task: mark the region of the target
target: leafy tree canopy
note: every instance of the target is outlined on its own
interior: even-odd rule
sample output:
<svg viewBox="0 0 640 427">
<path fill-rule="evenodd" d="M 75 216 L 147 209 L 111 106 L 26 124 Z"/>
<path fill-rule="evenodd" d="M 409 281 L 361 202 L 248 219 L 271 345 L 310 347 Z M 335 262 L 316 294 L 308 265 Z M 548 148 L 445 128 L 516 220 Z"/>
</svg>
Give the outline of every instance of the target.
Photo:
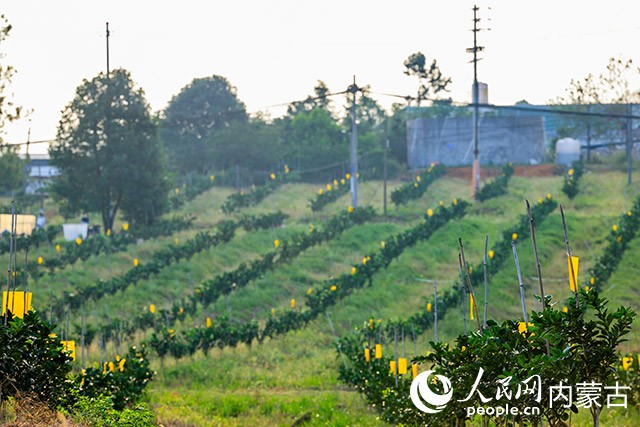
<svg viewBox="0 0 640 427">
<path fill-rule="evenodd" d="M 290 126 L 290 134 L 286 144 L 286 149 L 292 164 L 302 173 L 309 170 L 317 169 L 319 165 L 324 166 L 345 162 L 349 157 L 349 146 L 346 135 L 327 110 L 316 108 L 306 112 L 301 112 L 292 119 Z"/>
<path fill-rule="evenodd" d="M 164 116 L 160 126 L 160 133 L 170 159 L 170 164 L 174 170 L 184 173 L 195 170 L 205 172 L 211 168 L 214 160 L 214 156 L 212 142 L 215 135 L 235 122 L 245 123 L 247 119 L 246 107 L 237 97 L 235 89 L 225 77 L 214 75 L 210 77 L 195 79 L 181 90 L 179 94 L 173 97 L 164 112 Z"/>
<path fill-rule="evenodd" d="M 591 73 L 582 79 L 572 79 L 564 96 L 560 96 L 550 102 L 568 107 L 562 107 L 574 111 L 593 112 L 609 114 L 626 114 L 626 108 L 623 104 L 640 102 L 640 87 L 631 88 L 635 79 L 636 85 L 640 74 L 631 59 L 617 58 L 611 57 L 604 72 L 596 76 Z M 601 117 L 567 116 L 558 131 L 560 137 L 569 136 L 577 138 L 616 139 L 624 122 Z"/>
<path fill-rule="evenodd" d="M 332 116 L 334 115 L 333 107 L 330 97 L 329 99 L 330 92 L 326 84 L 322 80 L 318 80 L 318 84 L 314 88 L 314 94 L 309 96 L 303 101 L 297 101 L 290 104 L 288 108 L 288 115 L 294 116 L 302 112 L 307 112 L 316 109 L 321 109 L 327 112 Z"/>
<path fill-rule="evenodd" d="M 443 75 L 435 59 L 430 65 L 427 65 L 427 61 L 425 56 L 421 51 L 410 55 L 404 62 L 405 69 L 404 74 L 418 77 L 419 83 L 416 102 L 419 107 L 423 101 L 427 101 L 434 97 L 437 97 L 440 92 L 448 92 L 448 87 L 452 82 L 450 78 Z"/>
<path fill-rule="evenodd" d="M 8 96 L 4 95 L 4 94 L 15 73 L 15 69 L 10 65 L 4 64 L 4 56 L 6 55 L 0 53 L 0 128 L 1 130 L 5 122 L 10 122 L 20 118 L 22 107 L 15 106 Z M 0 15 L 0 44 L 8 37 L 12 27 L 8 22 L 4 15 Z"/>
<path fill-rule="evenodd" d="M 165 160 L 143 91 L 135 87 L 128 70 L 118 69 L 107 75 L 102 73 L 90 81 L 86 80 L 78 87 L 76 95 L 63 111 L 58 128 L 56 144 L 50 147 L 51 163 L 60 169 L 60 174 L 52 184 L 52 193 L 61 203 L 62 211 L 68 215 L 82 211 L 101 213 L 104 230 L 111 229 L 118 210 L 122 208 L 127 218 L 135 222 L 150 224 L 167 208 L 168 185 L 165 176 Z"/>
<path fill-rule="evenodd" d="M 2 147 L 0 150 L 0 193 L 9 193 L 13 191 L 21 189 L 24 183 L 23 176 L 24 178 L 23 172 L 24 164 L 23 160 L 19 158 L 16 147 Z"/>
</svg>

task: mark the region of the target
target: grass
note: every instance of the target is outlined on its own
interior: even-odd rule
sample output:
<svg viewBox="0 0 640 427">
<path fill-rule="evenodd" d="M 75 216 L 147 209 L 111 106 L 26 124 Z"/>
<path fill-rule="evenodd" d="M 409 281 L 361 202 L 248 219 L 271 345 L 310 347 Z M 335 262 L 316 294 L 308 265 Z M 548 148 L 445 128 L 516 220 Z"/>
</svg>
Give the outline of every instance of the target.
<svg viewBox="0 0 640 427">
<path fill-rule="evenodd" d="M 225 348 L 178 361 L 153 362 L 159 378 L 151 384 L 148 398 L 165 426 L 268 426 L 291 425 L 297 420 L 309 418 L 305 425 L 381 426 L 375 411 L 365 405 L 361 396 L 338 381 L 338 368 L 342 362 L 335 347 L 335 337 L 324 315 L 311 322 L 308 327 L 251 347 Z M 432 299 L 433 285 L 423 280 L 437 279 L 442 292 L 458 278 L 457 239 L 463 237 L 468 261 L 475 266 L 482 260 L 484 236 L 489 235 L 490 247 L 501 238 L 501 232 L 525 212 L 524 198 L 534 203 L 549 192 L 564 205 L 573 253 L 580 256 L 580 284 L 587 280 L 587 272 L 604 246 L 610 227 L 629 207 L 638 192 L 634 186 L 626 186 L 626 175 L 619 172 L 586 172 L 578 196 L 570 201 L 560 192 L 562 177 L 512 178 L 507 195 L 472 206 L 463 219 L 446 224 L 429 239 L 406 251 L 385 270 L 376 275 L 372 287 L 365 287 L 333 306 L 328 313 L 338 335 L 343 335 L 370 319 L 402 319 L 421 309 Z M 272 308 L 288 307 L 292 297 L 300 308 L 308 288 L 329 278 L 346 272 L 368 252 L 379 248 L 382 240 L 415 224 L 429 207 L 435 207 L 441 199 L 448 204 L 453 197 L 470 200 L 470 187 L 466 181 L 448 177 L 435 181 L 423 197 L 400 207 L 388 205 L 388 217 L 355 227 L 327 243 L 310 249 L 291 262 L 225 297 L 175 328 L 201 324 L 205 315 L 228 314 L 239 320 L 267 318 Z M 313 214 L 307 204 L 317 191 L 318 185 L 287 184 L 257 205 L 231 217 L 282 210 L 291 216 L 284 228 L 239 234 L 230 242 L 194 256 L 191 260 L 166 267 L 160 274 L 124 291 L 91 304 L 86 316 L 90 323 L 104 322 L 105 317 L 124 318 L 145 309 L 152 302 L 158 307 L 169 306 L 175 299 L 191 293 L 195 284 L 256 258 L 272 248 L 274 238 L 284 239 L 292 230 L 307 231 L 309 224 L 318 225 L 351 203 L 349 194 Z M 34 286 L 34 306 L 48 308 L 49 286 L 55 294 L 127 271 L 136 256 L 143 263 L 153 252 L 178 238 L 181 242 L 225 218 L 219 209 L 230 189 L 213 189 L 183 206 L 178 212 L 197 215 L 194 229 L 132 246 L 122 253 L 99 256 L 46 277 Z M 559 305 L 568 295 L 566 257 L 560 217 L 558 210 L 536 228 L 546 294 L 552 294 Z M 603 292 L 613 307 L 623 304 L 638 308 L 639 286 L 636 279 L 640 264 L 640 239 L 635 239 Z M 521 317 L 515 268 L 510 258 L 490 282 L 489 316 L 498 320 Z M 523 271 L 529 311 L 536 307 L 533 295 L 539 293 L 530 239 L 518 243 L 518 253 Z M 368 180 L 359 186 L 360 205 L 370 204 L 382 213 L 382 183 Z M 463 331 L 461 315 L 452 311 L 439 323 L 439 339 L 450 341 Z M 405 351 L 408 356 L 426 353 L 434 331 L 428 330 L 414 342 L 409 331 L 405 331 Z M 637 412 L 605 410 L 603 425 L 634 425 Z M 636 352 L 640 350 L 636 327 L 622 350 Z M 482 317 L 483 289 L 476 289 L 476 300 Z M 95 342 L 89 352 L 89 360 L 96 361 L 99 356 Z M 589 416 L 577 415 L 576 425 L 589 425 Z M 389 182 L 389 193 L 402 182 Z M 72 314 L 71 322 L 79 323 L 79 314 Z"/>
</svg>

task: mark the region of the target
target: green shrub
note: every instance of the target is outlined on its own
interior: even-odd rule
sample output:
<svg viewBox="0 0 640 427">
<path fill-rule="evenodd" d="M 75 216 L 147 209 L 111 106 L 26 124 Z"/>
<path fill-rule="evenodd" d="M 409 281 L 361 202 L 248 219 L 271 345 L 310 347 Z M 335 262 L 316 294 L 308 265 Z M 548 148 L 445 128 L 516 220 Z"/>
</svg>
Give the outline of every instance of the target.
<svg viewBox="0 0 640 427">
<path fill-rule="evenodd" d="M 95 397 L 79 396 L 73 405 L 68 408 L 61 410 L 78 423 L 84 425 L 100 427 L 134 427 L 155 426 L 157 425 L 155 416 L 146 403 L 138 404 L 130 408 L 126 408 L 120 411 L 115 409 L 111 398 L 100 395 Z"/>
<path fill-rule="evenodd" d="M 488 199 L 501 196 L 507 193 L 507 187 L 510 179 L 514 172 L 513 165 L 509 162 L 503 166 L 501 173 L 493 180 L 485 184 L 475 195 L 475 200 L 480 201 L 484 201 Z"/>
<path fill-rule="evenodd" d="M 124 359 L 117 356 L 114 361 L 104 362 L 102 367 L 95 366 L 84 370 L 82 374 L 77 376 L 75 380 L 80 396 L 85 396 L 89 398 L 108 397 L 116 410 L 121 410 L 126 407 L 130 408 L 139 401 L 145 388 L 153 377 L 154 373 L 150 368 L 145 349 L 132 346 Z"/>
<path fill-rule="evenodd" d="M 565 175 L 562 190 L 570 199 L 573 199 L 577 194 L 579 190 L 579 182 L 584 172 L 584 167 L 580 161 L 575 161 Z"/>
<path fill-rule="evenodd" d="M 54 407 L 64 401 L 72 386 L 72 382 L 68 378 L 68 374 L 71 370 L 70 357 L 64 352 L 59 340 L 53 333 L 55 326 L 41 319 L 36 311 L 30 310 L 23 319 L 11 316 L 9 311 L 8 322 L 4 326 L 3 317 L 0 323 L 0 404 L 16 394 L 31 396 Z"/>
<path fill-rule="evenodd" d="M 445 166 L 432 164 L 426 171 L 416 177 L 414 182 L 404 185 L 392 191 L 391 196 L 392 202 L 397 206 L 405 204 L 412 200 L 420 198 L 425 192 L 428 187 L 437 179 L 445 175 L 446 171 Z"/>
</svg>

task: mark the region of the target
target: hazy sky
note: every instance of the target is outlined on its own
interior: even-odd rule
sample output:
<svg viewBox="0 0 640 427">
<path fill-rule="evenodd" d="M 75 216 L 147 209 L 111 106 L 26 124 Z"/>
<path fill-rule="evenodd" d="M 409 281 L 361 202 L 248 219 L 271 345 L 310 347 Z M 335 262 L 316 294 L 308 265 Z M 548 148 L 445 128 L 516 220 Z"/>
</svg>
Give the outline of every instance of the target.
<svg viewBox="0 0 640 427">
<path fill-rule="evenodd" d="M 106 2 L 83 0 L 2 0 L 0 8 L 14 28 L 0 49 L 5 55 L 1 62 L 13 65 L 18 72 L 10 88 L 16 103 L 34 111 L 29 117 L 5 128 L 4 140 L 11 143 L 24 142 L 31 127 L 31 141 L 54 139 L 61 109 L 72 100 L 77 85 L 105 70 L 105 21 L 110 23 L 110 68 L 128 68 L 154 110 L 164 109 L 170 98 L 194 78 L 217 74 L 227 77 L 238 90 L 238 95 L 252 113 L 268 106 L 306 98 L 320 78 L 334 92 L 345 90 L 355 74 L 359 85 L 370 85 L 374 96 L 386 107 L 398 100 L 377 93 L 415 94 L 418 81 L 403 74 L 403 61 L 413 52 L 422 51 L 429 60 L 436 58 L 443 72 L 453 80 L 451 95 L 455 101 L 468 102 L 474 70 L 465 49 L 472 46 L 472 4 L 480 6 L 480 27 L 492 30 L 479 32 L 479 44 L 487 47 L 479 64 L 479 80 L 489 84 L 489 102 L 508 105 L 523 99 L 533 103 L 544 103 L 562 93 L 572 79 L 603 72 L 610 56 L 630 57 L 640 65 L 638 41 L 640 37 L 640 2 L 634 1 L 517 0 L 491 1 L 453 1 L 299 0 L 181 1 L 113 0 Z M 282 114 L 283 108 L 270 108 L 272 117 Z"/>
</svg>

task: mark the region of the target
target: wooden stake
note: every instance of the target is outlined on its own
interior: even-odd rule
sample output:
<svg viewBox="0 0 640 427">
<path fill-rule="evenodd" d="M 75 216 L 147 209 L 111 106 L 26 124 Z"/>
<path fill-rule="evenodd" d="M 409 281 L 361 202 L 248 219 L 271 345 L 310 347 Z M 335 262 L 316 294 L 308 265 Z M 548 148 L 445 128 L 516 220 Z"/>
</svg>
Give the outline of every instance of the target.
<svg viewBox="0 0 640 427">
<path fill-rule="evenodd" d="M 567 250 L 567 254 L 569 262 L 571 276 L 575 284 L 575 303 L 577 309 L 579 305 L 578 284 L 576 279 L 576 275 L 573 266 L 571 250 L 569 242 L 568 235 L 565 218 L 563 206 L 561 203 L 559 206 L 560 209 L 566 246 Z"/>
<path fill-rule="evenodd" d="M 336 341 L 337 347 L 345 368 L 346 370 L 347 366 L 346 360 L 342 351 L 341 348 L 340 342 L 334 328 L 332 321 L 331 321 L 329 313 L 325 311 L 326 316 L 332 333 Z"/>
<path fill-rule="evenodd" d="M 396 365 L 394 375 L 395 373 L 395 381 L 396 389 L 398 386 L 398 363 L 397 350 L 398 342 L 397 329 L 394 325 L 394 360 Z"/>
<path fill-rule="evenodd" d="M 434 280 L 434 301 L 433 305 L 434 311 L 434 339 L 437 344 L 438 342 L 438 321 L 437 290 L 437 282 L 438 281 Z"/>
<path fill-rule="evenodd" d="M 460 273 L 461 278 L 462 284 L 461 282 L 462 299 L 463 317 L 464 331 L 464 335 L 467 335 L 466 308 L 467 310 L 466 303 L 465 286 L 464 284 L 465 280 L 464 275 L 461 255 L 460 253 L 458 254 Z"/>
<path fill-rule="evenodd" d="M 6 300 L 4 305 L 5 309 L 4 316 L 4 324 L 6 327 L 8 318 L 9 304 L 10 289 L 11 279 L 11 262 L 14 250 L 13 245 L 13 238 L 12 234 L 14 226 L 15 203 L 12 197 L 12 212 L 11 219 L 10 242 L 9 259 L 8 263 L 7 276 L 7 283 Z"/>
<path fill-rule="evenodd" d="M 525 324 L 528 324 L 528 319 L 525 302 L 524 285 L 518 258 L 517 253 L 515 240 L 511 242 L 512 246 L 513 252 L 517 273 L 519 283 L 520 291 L 521 302 L 524 320 Z"/>
<path fill-rule="evenodd" d="M 462 242 L 462 238 L 459 238 L 459 242 L 460 252 L 462 260 L 462 264 L 464 267 L 464 277 L 466 281 L 468 292 L 473 303 L 473 307 L 477 324 L 478 331 L 482 330 L 481 329 L 480 320 L 478 314 L 477 306 L 475 301 L 475 297 L 470 279 L 469 273 L 464 253 L 464 250 Z"/>
<path fill-rule="evenodd" d="M 411 327 L 412 335 L 414 347 L 414 354 L 416 355 L 418 354 L 417 349 L 416 337 L 414 325 L 412 322 Z"/>
<path fill-rule="evenodd" d="M 531 213 L 530 202 L 526 200 L 527 211 L 529 219 L 530 225 L 532 242 L 534 251 L 538 278 L 540 292 L 543 306 L 543 311 L 547 306 L 545 296 L 544 289 L 541 272 L 541 266 L 538 253 L 536 240 L 535 233 L 535 229 L 534 220 Z"/>
</svg>

